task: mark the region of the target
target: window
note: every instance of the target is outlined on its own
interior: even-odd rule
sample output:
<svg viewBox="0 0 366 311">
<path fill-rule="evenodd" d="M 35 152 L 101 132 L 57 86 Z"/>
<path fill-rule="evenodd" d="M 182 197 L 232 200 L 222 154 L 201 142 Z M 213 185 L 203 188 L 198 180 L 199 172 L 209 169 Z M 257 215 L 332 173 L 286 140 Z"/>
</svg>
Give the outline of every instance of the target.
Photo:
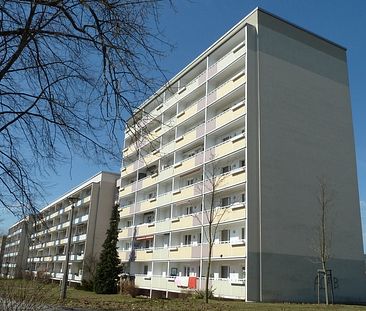
<svg viewBox="0 0 366 311">
<path fill-rule="evenodd" d="M 193 206 L 188 206 L 190 207 L 186 207 L 185 213 L 186 212 L 185 214 L 188 215 L 193 213 Z"/>
<path fill-rule="evenodd" d="M 229 197 L 223 197 L 225 198 L 221 198 L 221 204 L 222 208 L 223 206 L 227 206 L 231 204 L 231 198 Z"/>
<path fill-rule="evenodd" d="M 220 270 L 221 274 L 220 277 L 223 278 L 229 278 L 230 271 L 230 267 L 228 266 L 221 266 L 221 272 Z"/>
<path fill-rule="evenodd" d="M 245 160 L 240 160 L 240 167 L 244 167 L 245 165 Z"/>
<path fill-rule="evenodd" d="M 192 178 L 187 180 L 187 185 L 192 185 L 194 183 L 194 179 Z"/>
<path fill-rule="evenodd" d="M 244 192 L 241 196 L 242 202 L 245 202 L 245 194 Z"/>
<path fill-rule="evenodd" d="M 230 172 L 231 168 L 231 166 L 226 166 L 222 167 L 222 172 L 223 174 L 226 173 Z"/>
<path fill-rule="evenodd" d="M 241 239 L 244 240 L 245 238 L 245 229 L 243 226 L 241 229 Z"/>
<path fill-rule="evenodd" d="M 231 139 L 231 135 L 227 135 L 229 136 L 225 136 L 222 140 L 222 142 L 223 142 L 227 141 Z"/>
<path fill-rule="evenodd" d="M 184 245 L 190 245 L 191 243 L 191 235 L 185 235 L 184 238 Z"/>
<path fill-rule="evenodd" d="M 176 268 L 171 268 L 171 276 L 177 276 L 178 274 L 178 269 Z"/>
<path fill-rule="evenodd" d="M 154 215 L 153 213 L 149 213 L 144 215 L 145 221 L 146 223 L 150 223 L 154 221 Z"/>
<path fill-rule="evenodd" d="M 221 233 L 221 240 L 222 242 L 226 242 L 229 241 L 230 237 L 230 231 L 228 230 L 222 230 Z"/>
<path fill-rule="evenodd" d="M 185 265 L 184 270 L 184 276 L 189 276 L 191 271 L 191 268 L 190 267 L 186 267 Z"/>
<path fill-rule="evenodd" d="M 150 248 L 148 247 L 152 246 L 152 240 L 145 240 L 145 248 Z"/>
<path fill-rule="evenodd" d="M 130 227 L 132 225 L 132 221 L 130 220 L 128 220 L 127 223 L 127 227 Z"/>
<path fill-rule="evenodd" d="M 148 198 L 150 199 L 155 198 L 156 194 L 154 193 L 149 193 Z"/>
<path fill-rule="evenodd" d="M 147 275 L 148 273 L 148 267 L 146 264 L 143 269 L 143 274 Z"/>
</svg>

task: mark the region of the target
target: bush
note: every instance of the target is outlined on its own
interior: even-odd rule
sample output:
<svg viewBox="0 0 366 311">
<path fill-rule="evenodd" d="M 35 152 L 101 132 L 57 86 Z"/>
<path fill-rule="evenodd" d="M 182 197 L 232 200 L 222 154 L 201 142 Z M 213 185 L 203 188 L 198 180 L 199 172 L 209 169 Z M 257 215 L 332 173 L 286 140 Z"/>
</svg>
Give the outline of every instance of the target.
<svg viewBox="0 0 366 311">
<path fill-rule="evenodd" d="M 32 280 L 33 281 L 25 280 L 0 280 L 0 310 L 15 311 L 21 310 L 34 311 L 44 311 L 52 309 L 52 305 L 55 305 L 58 301 L 58 292 L 50 290 L 50 286 L 38 281 Z"/>
<path fill-rule="evenodd" d="M 121 293 L 130 295 L 131 297 L 135 298 L 138 294 L 139 288 L 135 286 L 134 282 L 130 281 L 125 281 L 121 283 Z"/>
<path fill-rule="evenodd" d="M 192 295 L 193 298 L 196 299 L 204 299 L 206 294 L 206 292 L 203 288 L 203 290 L 195 290 Z M 214 293 L 215 289 L 211 286 L 208 290 L 208 297 L 209 299 L 213 299 L 214 297 Z"/>
</svg>

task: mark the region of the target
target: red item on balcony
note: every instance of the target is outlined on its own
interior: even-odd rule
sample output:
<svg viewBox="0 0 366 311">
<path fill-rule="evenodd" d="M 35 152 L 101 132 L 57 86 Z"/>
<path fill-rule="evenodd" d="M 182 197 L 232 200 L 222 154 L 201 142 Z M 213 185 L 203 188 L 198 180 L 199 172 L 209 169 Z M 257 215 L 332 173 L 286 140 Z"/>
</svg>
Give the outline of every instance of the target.
<svg viewBox="0 0 366 311">
<path fill-rule="evenodd" d="M 197 278 L 195 277 L 189 277 L 188 282 L 188 288 L 191 289 L 195 289 L 197 285 Z"/>
</svg>

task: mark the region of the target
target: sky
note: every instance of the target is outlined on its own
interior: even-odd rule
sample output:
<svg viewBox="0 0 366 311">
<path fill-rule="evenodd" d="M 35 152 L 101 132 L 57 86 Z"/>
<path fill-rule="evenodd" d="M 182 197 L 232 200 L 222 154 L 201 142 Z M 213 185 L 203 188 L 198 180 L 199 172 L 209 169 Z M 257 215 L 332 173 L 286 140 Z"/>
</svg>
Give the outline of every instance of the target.
<svg viewBox="0 0 366 311">
<path fill-rule="evenodd" d="M 366 246 L 366 148 L 365 140 L 366 128 L 366 106 L 364 101 L 366 90 L 366 32 L 366 0 L 262 0 L 172 0 L 174 4 L 174 11 L 167 5 L 162 5 L 160 20 L 160 27 L 168 41 L 174 45 L 173 51 L 168 51 L 166 57 L 162 59 L 160 65 L 166 72 L 168 78 L 176 74 L 208 47 L 255 8 L 260 7 L 293 23 L 341 45 L 347 48 L 348 65 L 355 138 L 361 212 L 363 227 L 364 245 Z M 57 174 L 42 177 L 46 186 L 45 191 L 48 201 L 52 202 L 70 189 L 76 186 L 101 170 L 114 171 L 118 172 L 120 168 L 120 163 L 111 163 L 109 167 L 103 167 L 96 165 L 91 161 L 74 157 L 73 162 L 56 168 Z M 3 221 L 0 225 L 0 230 L 5 230 L 17 220 L 10 215 L 2 213 Z"/>
</svg>

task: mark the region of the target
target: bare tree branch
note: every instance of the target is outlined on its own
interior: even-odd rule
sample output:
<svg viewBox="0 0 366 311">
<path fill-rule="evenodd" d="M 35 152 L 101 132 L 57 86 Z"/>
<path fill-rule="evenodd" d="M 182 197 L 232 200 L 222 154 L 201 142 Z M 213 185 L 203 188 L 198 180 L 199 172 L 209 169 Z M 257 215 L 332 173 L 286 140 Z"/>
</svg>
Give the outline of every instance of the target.
<svg viewBox="0 0 366 311">
<path fill-rule="evenodd" d="M 167 80 L 158 64 L 166 49 L 171 47 L 164 39 L 159 30 L 158 19 L 159 8 L 163 1 L 157 0 L 136 1 L 132 0 L 68 0 L 64 1 L 54 0 L 0 0 L 0 206 L 16 214 L 20 212 L 36 212 L 37 202 L 44 192 L 36 177 L 54 172 L 58 162 L 67 162 L 74 153 L 107 165 L 111 160 L 120 163 L 121 135 L 125 127 L 133 128 L 133 134 L 139 142 L 144 135 L 146 122 L 141 122 L 133 117 L 127 125 L 126 120 L 135 112 L 139 104 L 154 93 L 159 86 Z"/>
</svg>

